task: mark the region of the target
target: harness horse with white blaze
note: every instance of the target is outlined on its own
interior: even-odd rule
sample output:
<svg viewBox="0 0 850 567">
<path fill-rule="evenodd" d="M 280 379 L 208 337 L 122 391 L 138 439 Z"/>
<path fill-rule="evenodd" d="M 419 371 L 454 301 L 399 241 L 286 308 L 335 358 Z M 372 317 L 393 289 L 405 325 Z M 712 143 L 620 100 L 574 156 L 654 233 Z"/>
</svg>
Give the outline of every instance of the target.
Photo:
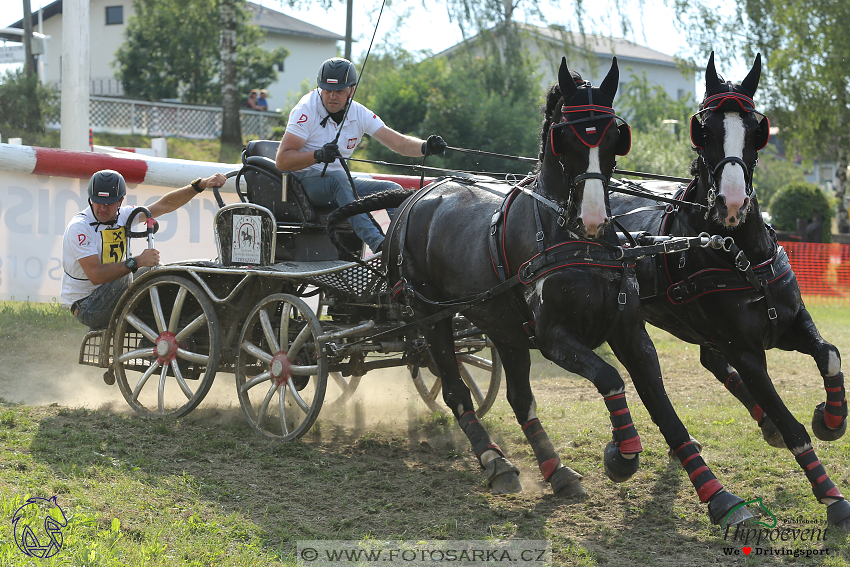
<svg viewBox="0 0 850 567">
<path fill-rule="evenodd" d="M 623 380 L 617 370 L 592 351 L 606 341 L 629 373 L 639 394 L 672 449 L 690 445 L 683 463 L 702 502 L 707 503 L 712 521 L 719 523 L 735 507 L 731 523 L 750 517 L 740 498 L 726 491 L 708 468 L 665 394 L 657 355 L 640 316 L 634 255 L 657 253 L 662 249 L 623 251 L 608 220 L 607 190 L 616 155 L 628 152 L 631 132 L 612 110 L 619 77 L 616 59 L 598 89 L 570 70 L 562 59 L 558 83 L 548 92 L 537 174 L 515 186 L 483 178 L 446 178 L 410 195 L 404 192 L 380 194 L 340 208 L 328 222 L 332 235 L 336 219 L 389 206 L 400 206 L 388 232 L 383 257 L 395 298 L 421 327 L 430 355 L 442 379 L 444 400 L 465 433 L 494 493 L 521 491 L 517 470 L 489 435 L 472 407 L 470 394 L 457 371 L 451 329 L 444 314 L 461 310 L 495 345 L 504 366 L 508 401 L 534 452 L 542 475 L 558 496 L 582 494 L 581 476 L 562 462 L 536 414 L 536 403 L 529 384 L 530 348 L 538 348 L 543 355 L 566 370 L 585 377 L 595 385 L 609 412 L 614 437 L 604 451 L 605 474 L 618 483 L 626 480 L 637 470 L 642 446 L 630 414 Z M 707 237 L 680 241 L 670 248 L 708 243 Z"/>
<path fill-rule="evenodd" d="M 772 228 L 763 223 L 752 179 L 759 152 L 769 141 L 769 120 L 755 110 L 753 99 L 761 72 L 760 55 L 741 84 L 722 81 L 715 70 L 713 52 L 706 68 L 707 92 L 699 111 L 691 118 L 691 137 L 697 156 L 692 166 L 693 182 L 678 191 L 678 204 L 658 204 L 652 196 L 642 197 L 612 194 L 611 211 L 627 231 L 677 237 L 709 233 L 733 244 L 720 251 L 697 249 L 641 260 L 638 267 L 643 315 L 648 322 L 688 342 L 700 345 L 701 363 L 745 405 L 772 446 L 789 448 L 810 482 L 816 499 L 827 506 L 828 523 L 850 532 L 850 507 L 816 456 L 805 428 L 796 420 L 777 393 L 768 374 L 765 351 L 772 348 L 805 353 L 814 358 L 826 389 L 826 402 L 816 406 L 811 427 L 817 438 L 829 441 L 840 438 L 846 430 L 847 407 L 839 351 L 821 337 L 804 304 L 794 272 Z M 669 195 L 678 187 L 648 182 L 642 186 Z"/>
</svg>

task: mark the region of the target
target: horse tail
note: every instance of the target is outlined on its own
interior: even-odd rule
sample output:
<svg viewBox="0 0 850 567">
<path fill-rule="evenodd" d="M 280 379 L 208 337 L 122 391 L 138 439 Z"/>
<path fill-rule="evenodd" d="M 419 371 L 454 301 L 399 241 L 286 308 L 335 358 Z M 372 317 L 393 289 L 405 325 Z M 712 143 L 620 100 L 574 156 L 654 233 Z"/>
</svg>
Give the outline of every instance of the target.
<svg viewBox="0 0 850 567">
<path fill-rule="evenodd" d="M 357 200 L 338 208 L 332 212 L 327 221 L 327 229 L 331 241 L 339 251 L 347 254 L 352 257 L 357 257 L 354 253 L 346 248 L 336 235 L 339 225 L 352 216 L 388 208 L 396 208 L 416 192 L 403 189 L 394 189 L 373 194 Z"/>
</svg>

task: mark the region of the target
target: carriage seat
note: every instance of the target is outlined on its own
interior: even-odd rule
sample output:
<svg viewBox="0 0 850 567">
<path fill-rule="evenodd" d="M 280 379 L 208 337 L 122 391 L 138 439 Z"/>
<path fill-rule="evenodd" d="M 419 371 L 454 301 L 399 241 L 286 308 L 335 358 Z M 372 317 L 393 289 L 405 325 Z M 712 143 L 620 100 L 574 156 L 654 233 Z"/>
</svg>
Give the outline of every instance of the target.
<svg viewBox="0 0 850 567">
<path fill-rule="evenodd" d="M 264 206 L 272 211 L 278 223 L 297 224 L 310 228 L 324 228 L 329 215 L 336 209 L 332 206 L 316 206 L 311 203 L 298 178 L 290 172 L 282 172 L 277 169 L 274 160 L 280 142 L 268 140 L 256 140 L 248 143 L 242 155 L 244 175 L 247 186 L 246 195 L 247 201 Z M 276 182 L 273 178 L 257 171 L 259 168 L 275 177 L 280 176 L 281 182 Z"/>
</svg>

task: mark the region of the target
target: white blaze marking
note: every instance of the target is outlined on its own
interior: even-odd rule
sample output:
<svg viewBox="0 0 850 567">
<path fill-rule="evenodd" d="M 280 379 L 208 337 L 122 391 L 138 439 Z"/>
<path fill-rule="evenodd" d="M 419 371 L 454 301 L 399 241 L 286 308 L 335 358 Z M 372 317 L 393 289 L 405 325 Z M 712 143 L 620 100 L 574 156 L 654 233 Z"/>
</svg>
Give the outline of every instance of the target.
<svg viewBox="0 0 850 567">
<path fill-rule="evenodd" d="M 584 185 L 584 191 L 580 216 L 587 230 L 587 233 L 592 236 L 596 234 L 599 225 L 603 224 L 606 218 L 606 214 L 604 194 L 604 188 L 601 180 L 597 179 L 586 179 Z M 587 173 L 601 173 L 599 154 L 599 147 L 590 148 Z"/>
<path fill-rule="evenodd" d="M 721 194 L 726 198 L 727 212 L 727 218 L 733 216 L 738 220 L 738 213 L 746 199 L 746 186 L 745 173 L 740 164 L 728 163 L 723 166 L 719 183 Z M 724 119 L 724 128 L 725 132 L 724 143 L 724 152 L 726 157 L 737 157 L 743 159 L 743 152 L 745 137 L 745 130 L 743 119 L 738 112 L 726 112 Z"/>
</svg>

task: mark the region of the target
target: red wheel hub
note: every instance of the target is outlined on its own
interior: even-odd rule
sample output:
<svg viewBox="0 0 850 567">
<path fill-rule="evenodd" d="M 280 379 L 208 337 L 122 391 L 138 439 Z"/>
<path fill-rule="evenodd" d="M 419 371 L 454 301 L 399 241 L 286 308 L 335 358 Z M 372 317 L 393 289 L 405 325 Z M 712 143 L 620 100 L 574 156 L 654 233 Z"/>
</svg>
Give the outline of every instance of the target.
<svg viewBox="0 0 850 567">
<path fill-rule="evenodd" d="M 279 385 L 286 383 L 291 377 L 291 368 L 292 364 L 285 352 L 279 351 L 273 356 L 269 366 L 271 375 L 276 384 Z"/>
<path fill-rule="evenodd" d="M 166 331 L 158 336 L 155 343 L 155 351 L 158 360 L 161 365 L 167 365 L 176 358 L 178 347 L 176 340 L 176 334 Z"/>
</svg>

